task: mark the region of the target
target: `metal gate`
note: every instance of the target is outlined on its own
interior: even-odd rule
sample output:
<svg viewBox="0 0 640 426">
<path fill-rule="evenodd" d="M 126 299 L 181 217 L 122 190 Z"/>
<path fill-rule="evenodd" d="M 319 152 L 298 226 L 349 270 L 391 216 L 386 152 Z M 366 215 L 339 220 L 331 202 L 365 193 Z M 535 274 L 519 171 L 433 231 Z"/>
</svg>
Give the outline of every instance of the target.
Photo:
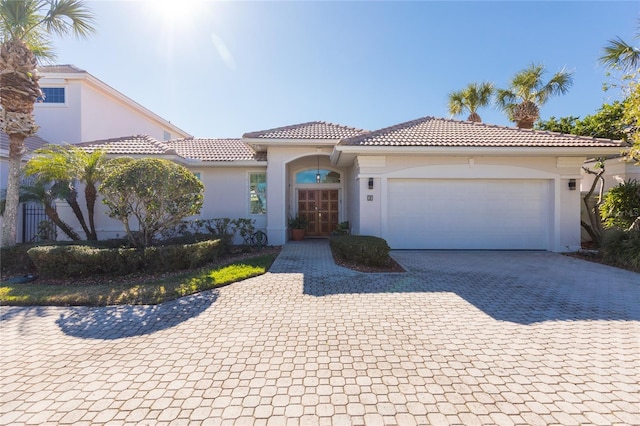
<svg viewBox="0 0 640 426">
<path fill-rule="evenodd" d="M 33 242 L 51 240 L 55 241 L 57 236 L 56 227 L 54 223 L 49 219 L 45 212 L 43 205 L 39 204 L 23 204 L 22 227 L 22 242 Z"/>
</svg>

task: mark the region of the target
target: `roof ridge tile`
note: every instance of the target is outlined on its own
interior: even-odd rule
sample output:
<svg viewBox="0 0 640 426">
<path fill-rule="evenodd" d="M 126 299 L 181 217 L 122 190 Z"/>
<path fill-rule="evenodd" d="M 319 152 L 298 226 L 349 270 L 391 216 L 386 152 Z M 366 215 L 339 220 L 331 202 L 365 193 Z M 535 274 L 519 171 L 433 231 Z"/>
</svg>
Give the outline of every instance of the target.
<svg viewBox="0 0 640 426">
<path fill-rule="evenodd" d="M 343 137 L 362 133 L 365 130 L 325 121 L 310 121 L 302 123 L 245 133 L 242 138 L 283 139 L 342 139 Z"/>
</svg>

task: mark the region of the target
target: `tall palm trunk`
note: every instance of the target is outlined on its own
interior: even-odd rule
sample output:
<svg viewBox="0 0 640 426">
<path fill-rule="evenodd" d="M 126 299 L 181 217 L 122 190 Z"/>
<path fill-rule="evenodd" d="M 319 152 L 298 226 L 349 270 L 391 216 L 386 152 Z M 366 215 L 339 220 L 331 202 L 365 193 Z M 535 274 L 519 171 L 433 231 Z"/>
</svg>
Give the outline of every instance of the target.
<svg viewBox="0 0 640 426">
<path fill-rule="evenodd" d="M 2 246 L 12 246 L 16 244 L 18 203 L 19 199 L 20 173 L 21 162 L 24 152 L 24 139 L 36 133 L 38 127 L 35 123 L 33 112 L 36 99 L 42 94 L 38 84 L 37 69 L 37 62 L 35 56 L 21 40 L 10 40 L 3 43 L 0 47 L 0 104 L 2 108 L 0 115 L 0 127 L 9 137 L 9 172 L 7 184 L 6 207 L 3 219 L 2 240 Z"/>
<path fill-rule="evenodd" d="M 89 225 L 90 231 L 90 235 L 88 235 L 88 240 L 97 240 L 97 234 L 95 226 L 95 205 L 97 198 L 97 192 L 95 184 L 90 183 L 86 183 L 85 188 L 85 198 L 88 215 Z"/>
<path fill-rule="evenodd" d="M 85 233 L 87 240 L 91 240 L 91 232 L 87 225 L 83 215 L 82 210 L 78 202 L 75 192 L 70 192 L 65 198 L 65 200 L 69 205 L 74 213 L 80 224 L 82 228 Z"/>
<path fill-rule="evenodd" d="M 44 206 L 45 213 L 53 223 L 57 226 L 71 239 L 75 241 L 81 240 L 80 239 L 79 235 L 65 222 L 60 218 L 54 206 L 50 204 L 45 203 Z"/>
<path fill-rule="evenodd" d="M 8 247 L 16 244 L 17 226 L 17 218 L 19 202 L 20 169 L 24 148 L 24 141 L 25 137 L 18 134 L 13 134 L 9 136 L 10 145 L 9 148 L 9 168 L 8 173 L 5 211 L 3 217 L 2 242 L 2 247 Z M 15 188 L 15 190 L 8 190 Z"/>
</svg>

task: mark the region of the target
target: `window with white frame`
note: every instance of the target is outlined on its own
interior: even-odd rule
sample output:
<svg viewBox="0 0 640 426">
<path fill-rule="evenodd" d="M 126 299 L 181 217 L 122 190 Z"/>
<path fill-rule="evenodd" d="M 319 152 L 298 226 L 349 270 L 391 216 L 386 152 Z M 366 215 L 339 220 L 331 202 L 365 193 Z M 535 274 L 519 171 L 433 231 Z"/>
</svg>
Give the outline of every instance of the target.
<svg viewBox="0 0 640 426">
<path fill-rule="evenodd" d="M 36 102 L 41 102 L 47 104 L 63 104 L 66 102 L 65 93 L 65 87 L 43 87 L 42 89 L 43 97 L 38 98 Z"/>
<path fill-rule="evenodd" d="M 266 173 L 249 173 L 249 189 L 250 204 L 249 214 L 266 214 L 267 210 L 267 190 Z"/>
</svg>

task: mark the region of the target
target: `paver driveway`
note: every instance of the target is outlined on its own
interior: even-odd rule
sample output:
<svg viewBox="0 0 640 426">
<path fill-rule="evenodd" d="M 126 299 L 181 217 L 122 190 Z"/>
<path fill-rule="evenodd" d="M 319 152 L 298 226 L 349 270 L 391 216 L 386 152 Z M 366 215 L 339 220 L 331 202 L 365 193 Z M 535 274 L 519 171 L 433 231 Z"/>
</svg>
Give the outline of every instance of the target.
<svg viewBox="0 0 640 426">
<path fill-rule="evenodd" d="M 326 240 L 287 244 L 269 274 L 157 307 L 56 308 L 42 307 L 23 308 L 1 307 L 1 323 L 0 423 L 5 424 L 287 424 L 398 424 L 640 424 L 640 275 L 549 253 L 523 252 L 394 252 L 394 257 L 409 270 L 402 274 L 360 274 L 333 265 Z"/>
</svg>

